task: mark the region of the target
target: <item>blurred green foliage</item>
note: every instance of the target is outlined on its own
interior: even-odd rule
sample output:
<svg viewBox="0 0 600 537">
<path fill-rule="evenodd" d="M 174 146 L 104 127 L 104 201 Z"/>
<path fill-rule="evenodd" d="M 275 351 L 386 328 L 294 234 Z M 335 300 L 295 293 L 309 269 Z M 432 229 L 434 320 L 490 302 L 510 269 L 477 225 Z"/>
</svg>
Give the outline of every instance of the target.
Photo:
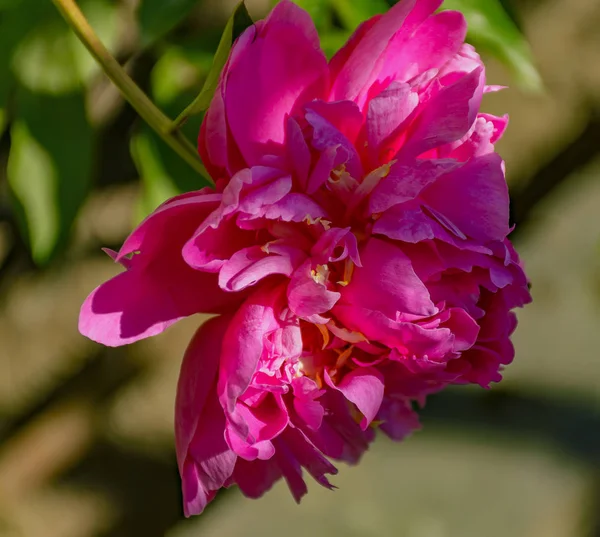
<svg viewBox="0 0 600 537">
<path fill-rule="evenodd" d="M 107 85 L 97 65 L 60 17 L 50 0 L 0 0 L 0 130 L 9 149 L 5 172 L 8 188 L 2 190 L 1 207 L 16 223 L 35 263 L 45 265 L 61 254 L 69 243 L 75 221 L 88 195 L 98 186 L 103 154 L 100 139 L 112 119 L 101 108 L 97 90 Z M 181 119 L 181 130 L 194 141 L 205 110 L 215 89 L 218 75 L 227 58 L 232 42 L 251 22 L 244 5 L 238 6 L 222 33 L 219 21 L 204 21 L 197 15 L 203 8 L 202 0 L 140 0 L 137 4 L 122 0 L 80 0 L 78 4 L 109 50 L 122 62 L 133 69 L 143 60 L 151 65 L 144 89 L 168 116 Z M 130 153 L 141 183 L 140 196 L 136 214 L 140 219 L 170 195 L 206 186 L 203 180 L 171 151 L 153 131 L 138 122 L 128 136 Z M 517 81 L 527 88 L 538 88 L 540 82 L 524 39 L 497 0 L 447 0 L 443 7 L 463 10 L 470 24 L 469 40 L 493 53 L 511 68 Z M 363 20 L 388 9 L 387 0 L 295 0 L 310 12 L 319 30 L 326 53 L 331 56 Z"/>
</svg>

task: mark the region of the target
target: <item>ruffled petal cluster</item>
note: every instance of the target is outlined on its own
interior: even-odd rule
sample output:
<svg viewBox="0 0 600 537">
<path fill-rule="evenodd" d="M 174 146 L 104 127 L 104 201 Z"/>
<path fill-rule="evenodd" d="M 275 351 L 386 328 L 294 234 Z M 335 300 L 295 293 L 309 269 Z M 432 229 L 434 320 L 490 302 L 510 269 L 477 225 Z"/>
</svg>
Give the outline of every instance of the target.
<svg viewBox="0 0 600 537">
<path fill-rule="evenodd" d="M 331 61 L 326 60 L 310 17 L 290 1 L 282 0 L 266 19 L 247 29 L 235 43 L 200 131 L 199 151 L 217 186 L 172 198 L 150 215 L 112 256 L 126 271 L 97 288 L 83 304 L 80 322 L 81 333 L 105 345 L 122 345 L 159 333 L 179 319 L 197 313 L 218 314 L 199 328 L 183 359 L 176 403 L 176 444 L 186 515 L 199 514 L 220 489 L 236 483 L 245 495 L 257 498 L 283 477 L 297 501 L 306 493 L 305 472 L 330 489 L 329 477 L 337 472 L 331 460 L 357 463 L 378 430 L 399 441 L 419 426 L 416 410 L 429 395 L 454 384 L 491 385 L 515 356 L 510 337 L 517 323 L 512 310 L 531 301 L 526 277 L 509 239 L 509 202 L 503 162 L 493 148 L 507 126 L 507 119 L 478 112 L 483 95 L 497 88 L 486 85 L 484 66 L 474 49 L 465 43 L 466 23 L 460 12 L 438 11 L 442 0 L 402 0 L 385 14 L 365 21 Z"/>
</svg>

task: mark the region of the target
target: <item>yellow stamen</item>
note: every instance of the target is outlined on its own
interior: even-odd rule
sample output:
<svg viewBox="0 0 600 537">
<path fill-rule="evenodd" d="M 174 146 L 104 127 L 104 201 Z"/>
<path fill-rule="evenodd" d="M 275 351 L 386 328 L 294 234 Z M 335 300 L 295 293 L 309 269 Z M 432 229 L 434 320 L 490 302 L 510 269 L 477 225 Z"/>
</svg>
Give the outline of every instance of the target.
<svg viewBox="0 0 600 537">
<path fill-rule="evenodd" d="M 318 389 L 322 389 L 324 383 L 323 382 L 323 378 L 322 376 L 323 374 L 321 370 L 319 370 L 315 375 L 315 381 L 317 385 Z"/>
<path fill-rule="evenodd" d="M 319 284 L 324 286 L 329 276 L 329 270 L 327 265 L 317 265 L 316 270 L 311 270 L 311 275 L 314 281 Z"/>
<path fill-rule="evenodd" d="M 339 369 L 344 366 L 347 361 L 350 357 L 353 351 L 353 346 L 351 345 L 346 349 L 342 352 L 341 352 L 336 361 L 335 368 Z"/>
<path fill-rule="evenodd" d="M 331 226 L 331 221 L 326 220 L 321 217 L 318 217 L 314 219 L 313 220 L 312 216 L 307 214 L 304 218 L 303 221 L 309 225 L 312 225 L 321 224 L 325 230 L 329 230 Z"/>
<path fill-rule="evenodd" d="M 326 325 L 318 324 L 314 324 L 321 333 L 323 338 L 323 344 L 322 349 L 325 349 L 328 345 L 330 341 L 330 333 Z"/>
</svg>

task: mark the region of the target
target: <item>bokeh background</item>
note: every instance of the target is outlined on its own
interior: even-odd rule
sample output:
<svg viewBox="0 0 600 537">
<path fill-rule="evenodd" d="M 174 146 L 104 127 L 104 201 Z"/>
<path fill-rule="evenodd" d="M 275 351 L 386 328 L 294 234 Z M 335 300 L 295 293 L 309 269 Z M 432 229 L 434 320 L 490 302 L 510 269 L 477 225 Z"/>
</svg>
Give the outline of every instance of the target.
<svg viewBox="0 0 600 537">
<path fill-rule="evenodd" d="M 451 0 L 448 4 L 466 6 L 474 26 L 470 37 L 484 45 L 491 83 L 513 86 L 510 90 L 485 97 L 484 110 L 512 116 L 509 131 L 498 148 L 507 162 L 516 243 L 533 283 L 534 304 L 519 313 L 520 325 L 515 337 L 517 359 L 506 371 L 504 382 L 489 391 L 461 387 L 431 398 L 423 413 L 424 430 L 398 446 L 381 437 L 356 468 L 341 467 L 335 493 L 314 486 L 299 508 L 281 483 L 259 501 L 246 500 L 234 489 L 221 494 L 203 516 L 188 520 L 182 518 L 178 477 L 173 446 L 173 406 L 179 363 L 188 338 L 202 318 L 187 319 L 157 338 L 120 349 L 105 349 L 81 337 L 76 330 L 79 306 L 91 289 L 119 270 L 99 249 L 103 246 L 117 248 L 133 225 L 168 196 L 202 186 L 201 180 L 140 121 L 69 32 L 49 0 L 0 0 L 0 535 L 14 537 L 225 537 L 234 536 L 571 537 L 600 537 L 600 3 L 596 0 L 503 0 L 506 16 L 497 9 L 487 21 L 477 10 L 496 4 L 490 0 Z M 196 96 L 208 71 L 223 28 L 235 4 L 229 0 L 80 0 L 80 5 L 111 51 L 164 111 L 174 117 Z M 376 0 L 304 0 L 318 20 L 326 50 L 333 51 L 362 16 L 385 5 Z M 256 19 L 269 9 L 270 0 L 247 0 L 249 10 Z M 188 121 L 183 131 L 194 140 L 201 118 Z M 530 45 L 531 57 L 514 29 L 519 28 Z M 495 42 L 495 27 L 507 41 Z"/>
</svg>

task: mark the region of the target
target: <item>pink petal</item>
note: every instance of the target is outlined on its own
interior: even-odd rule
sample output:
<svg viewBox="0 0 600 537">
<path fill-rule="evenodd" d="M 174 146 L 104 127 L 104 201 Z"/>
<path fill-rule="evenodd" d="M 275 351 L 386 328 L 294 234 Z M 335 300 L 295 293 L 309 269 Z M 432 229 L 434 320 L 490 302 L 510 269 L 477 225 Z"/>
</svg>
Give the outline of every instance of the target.
<svg viewBox="0 0 600 537">
<path fill-rule="evenodd" d="M 209 320 L 198 330 L 187 349 L 183 360 L 179 380 L 175 408 L 175 434 L 177 457 L 181 475 L 185 515 L 189 516 L 200 513 L 232 474 L 236 458 L 225 442 L 223 436 L 225 421 L 223 411 L 218 402 L 215 389 L 222 339 L 231 318 L 223 316 Z"/>
<path fill-rule="evenodd" d="M 264 278 L 276 274 L 291 276 L 298 263 L 304 258 L 303 252 L 290 248 L 282 255 L 269 255 L 261 246 L 252 246 L 235 253 L 230 259 L 223 264 L 219 274 L 219 286 L 226 291 L 237 292 L 255 284 Z"/>
<path fill-rule="evenodd" d="M 410 163 L 397 163 L 392 166 L 388 175 L 374 189 L 369 200 L 369 208 L 370 214 L 381 213 L 398 204 L 413 200 L 422 192 L 424 188 L 431 184 L 444 174 L 458 167 L 456 163 L 450 159 L 442 159 L 438 160 L 416 160 Z"/>
<path fill-rule="evenodd" d="M 384 392 L 384 384 L 382 375 L 376 370 L 372 368 L 360 368 L 352 371 L 345 375 L 340 383 L 336 386 L 331 380 L 326 370 L 325 374 L 325 378 L 329 385 L 338 390 L 351 402 L 355 404 L 358 409 L 364 416 L 361 422 L 361 428 L 365 431 L 377 414 L 382 403 Z"/>
<path fill-rule="evenodd" d="M 363 171 L 361 161 L 354 145 L 339 128 L 322 116 L 315 110 L 308 106 L 305 116 L 307 122 L 313 127 L 312 145 L 317 151 L 321 152 L 326 151 L 333 147 L 337 148 L 334 164 L 334 169 L 344 164 L 347 170 L 354 178 L 358 178 L 362 177 Z M 361 114 L 356 108 L 356 113 Z"/>
<path fill-rule="evenodd" d="M 255 232 L 240 230 L 234 217 L 219 219 L 215 228 L 211 225 L 201 227 L 205 228 L 194 235 L 184 246 L 182 251 L 185 261 L 193 268 L 207 272 L 218 272 L 226 261 L 230 259 L 234 253 L 246 247 L 255 242 Z"/>
<path fill-rule="evenodd" d="M 348 56 L 343 66 L 339 71 L 333 85 L 330 96 L 330 100 L 351 100 L 357 102 L 362 109 L 365 91 L 374 83 L 381 68 L 380 61 L 395 34 L 400 30 L 410 35 L 414 29 L 419 24 L 438 7 L 441 1 L 435 0 L 401 0 L 373 24 L 360 30 L 360 38 Z"/>
<path fill-rule="evenodd" d="M 282 288 L 263 288 L 250 296 L 242 305 L 234 316 L 227 331 L 223 342 L 219 372 L 218 391 L 220 401 L 229 419 L 235 418 L 236 404 L 239 397 L 245 392 L 248 387 L 264 349 L 265 336 L 280 327 L 280 323 L 276 314 L 275 309 L 282 298 Z"/>
<path fill-rule="evenodd" d="M 410 313 L 427 316 L 435 313 L 435 308 L 430 298 L 426 287 L 414 272 L 410 259 L 396 246 L 378 238 L 370 238 L 360 252 L 363 268 L 355 268 L 351 283 L 341 291 L 343 303 L 372 310 L 380 311 L 391 319 L 395 319 L 397 312 Z"/>
<path fill-rule="evenodd" d="M 276 220 L 286 222 L 300 222 L 305 221 L 308 217 L 313 220 L 327 217 L 327 213 L 318 203 L 308 196 L 304 194 L 294 192 L 290 192 L 277 202 L 264 208 L 262 212 L 262 216 L 270 220 Z"/>
<path fill-rule="evenodd" d="M 413 411 L 409 402 L 404 400 L 394 400 L 386 397 L 379 411 L 378 420 L 385 422 L 380 425 L 380 429 L 385 432 L 387 436 L 396 441 L 402 441 L 414 431 L 420 428 L 419 419 L 417 413 Z"/>
<path fill-rule="evenodd" d="M 378 76 L 378 80 L 393 80 L 405 82 L 426 71 L 440 67 L 458 53 L 464 43 L 467 27 L 465 19 L 461 13 L 454 11 L 445 11 L 429 17 L 420 24 L 413 33 L 402 31 L 395 37 L 386 52 L 386 61 Z"/>
<path fill-rule="evenodd" d="M 274 483 L 282 477 L 282 472 L 280 467 L 275 459 L 247 461 L 239 458 L 234 470 L 233 479 L 245 496 L 251 498 L 259 498 L 272 487 Z"/>
<path fill-rule="evenodd" d="M 367 138 L 371 155 L 374 162 L 378 163 L 381 149 L 385 149 L 382 145 L 395 132 L 403 127 L 405 122 L 417 107 L 419 100 L 418 94 L 407 84 L 395 82 L 369 102 L 367 117 Z"/>
<path fill-rule="evenodd" d="M 318 46 L 313 23 L 305 12 L 290 2 L 282 2 L 277 5 L 262 26 L 255 40 L 241 53 L 233 66 L 229 69 L 225 91 L 225 107 L 231 131 L 248 165 L 252 166 L 258 164 L 265 153 L 281 154 L 281 145 L 284 141 L 286 118 L 303 104 L 322 95 L 325 90 L 328 72 L 326 58 Z"/>
<path fill-rule="evenodd" d="M 307 260 L 304 264 L 295 271 L 289 284 L 287 293 L 290 310 L 299 317 L 309 319 L 327 312 L 332 308 L 335 303 L 339 300 L 340 293 L 328 290 L 326 285 L 315 280 L 311 274 L 311 261 Z"/>
<path fill-rule="evenodd" d="M 483 67 L 479 67 L 473 71 L 463 76 L 451 85 L 443 88 L 436 94 L 423 106 L 423 110 L 414 122 L 406 144 L 401 150 L 402 159 L 415 157 L 431 149 L 460 139 L 468 132 L 476 118 L 482 96 L 485 79 Z"/>
<path fill-rule="evenodd" d="M 494 153 L 467 162 L 464 166 L 448 174 L 425 190 L 422 195 L 423 200 L 430 206 L 446 217 L 465 234 L 474 239 L 484 242 L 492 240 L 503 240 L 509 232 L 509 203 L 508 190 L 500 156 Z"/>
<path fill-rule="evenodd" d="M 214 206 L 216 194 L 206 195 L 184 195 L 164 204 L 141 224 L 126 241 L 119 253 L 120 257 L 139 250 L 128 263 L 129 269 L 95 289 L 82 305 L 79 322 L 80 332 L 91 339 L 109 346 L 119 346 L 158 334 L 179 319 L 199 312 L 214 313 L 225 311 L 238 301 L 216 287 L 216 276 L 195 271 L 186 264 L 181 254 L 182 247 L 199 223 Z"/>
<path fill-rule="evenodd" d="M 290 427 L 283 433 L 282 437 L 290 452 L 302 467 L 307 469 L 310 474 L 318 483 L 327 488 L 332 489 L 334 488 L 326 478 L 326 474 L 336 475 L 338 471 L 312 444 L 300 430 Z"/>
<path fill-rule="evenodd" d="M 297 179 L 300 185 L 301 189 L 305 190 L 307 186 L 311 160 L 309 148 L 306 142 L 301 128 L 297 121 L 290 117 L 287 121 L 286 145 L 288 152 L 288 157 L 292 164 Z"/>
<path fill-rule="evenodd" d="M 188 346 L 182 362 L 178 384 L 175 406 L 175 433 L 177 457 L 179 465 L 181 471 L 192 439 L 194 435 L 209 392 L 216 380 L 221 350 L 222 339 L 229 324 L 231 316 L 219 316 L 205 322 L 197 331 Z"/>
</svg>

